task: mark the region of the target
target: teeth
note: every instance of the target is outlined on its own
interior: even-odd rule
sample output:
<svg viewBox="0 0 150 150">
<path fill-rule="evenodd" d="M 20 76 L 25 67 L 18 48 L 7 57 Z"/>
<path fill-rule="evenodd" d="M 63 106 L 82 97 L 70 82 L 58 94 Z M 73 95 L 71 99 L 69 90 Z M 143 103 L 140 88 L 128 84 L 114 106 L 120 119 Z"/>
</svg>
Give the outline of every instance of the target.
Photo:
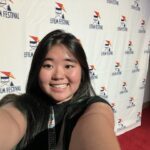
<svg viewBox="0 0 150 150">
<path fill-rule="evenodd" d="M 67 84 L 61 84 L 57 85 L 59 84 L 55 85 L 54 84 L 50 86 L 53 86 L 51 87 L 59 88 L 63 88 L 67 87 Z"/>
</svg>

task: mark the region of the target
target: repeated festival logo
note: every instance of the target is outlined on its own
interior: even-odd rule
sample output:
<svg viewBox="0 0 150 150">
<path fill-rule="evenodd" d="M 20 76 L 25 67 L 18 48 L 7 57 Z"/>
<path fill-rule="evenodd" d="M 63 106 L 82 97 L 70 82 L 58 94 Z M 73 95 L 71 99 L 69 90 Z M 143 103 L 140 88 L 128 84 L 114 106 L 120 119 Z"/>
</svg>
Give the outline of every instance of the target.
<svg viewBox="0 0 150 150">
<path fill-rule="evenodd" d="M 105 42 L 103 50 L 101 53 L 101 56 L 112 55 L 113 55 L 112 46 L 112 42 L 109 40 L 105 40 Z"/>
<path fill-rule="evenodd" d="M 114 103 L 110 103 L 111 106 L 114 113 L 117 113 L 116 104 L 117 103 L 112 102 Z"/>
<path fill-rule="evenodd" d="M 127 83 L 125 82 L 122 83 L 122 87 L 120 93 L 121 94 L 129 93 L 128 92 L 127 87 Z"/>
<path fill-rule="evenodd" d="M 145 78 L 141 81 L 139 89 L 142 89 L 140 90 L 145 89 L 146 83 L 146 79 Z"/>
<path fill-rule="evenodd" d="M 98 76 L 96 72 L 96 68 L 95 65 L 89 65 L 89 70 L 90 78 L 91 80 L 96 79 L 98 79 Z"/>
<path fill-rule="evenodd" d="M 24 53 L 24 57 L 27 58 L 33 57 L 35 51 L 38 45 L 40 40 L 39 40 L 38 36 L 30 35 L 28 41 L 28 45 L 27 43 L 28 47 L 28 51 L 25 51 Z"/>
<path fill-rule="evenodd" d="M 133 42 L 131 40 L 128 42 L 128 46 L 126 52 L 125 50 L 125 54 L 134 54 L 133 47 Z"/>
<path fill-rule="evenodd" d="M 134 97 L 130 97 L 128 101 L 127 109 L 129 109 L 133 107 L 135 107 L 135 101 Z"/>
<path fill-rule="evenodd" d="M 118 28 L 118 31 L 127 31 L 128 30 L 127 25 L 127 20 L 126 16 L 122 15 L 124 16 L 121 16 L 120 25 Z"/>
<path fill-rule="evenodd" d="M 119 5 L 119 1 L 115 0 L 107 0 L 107 4 L 108 3 L 116 5 Z"/>
<path fill-rule="evenodd" d="M 0 94 L 6 94 L 16 92 L 21 92 L 21 86 L 14 84 L 15 80 L 15 79 L 14 75 L 10 72 L 4 71 L 0 71 Z"/>
<path fill-rule="evenodd" d="M 121 65 L 120 62 L 116 62 L 114 67 L 114 71 L 112 72 L 112 76 L 121 75 L 122 73 L 120 67 L 121 69 Z"/>
<path fill-rule="evenodd" d="M 55 16 L 52 18 L 50 18 L 50 23 L 53 24 L 54 24 L 69 25 L 69 23 L 70 25 L 69 20 L 67 20 L 65 16 L 66 12 L 66 10 L 63 4 L 58 2 L 56 2 L 55 11 Z"/>
<path fill-rule="evenodd" d="M 140 0 L 133 0 L 133 4 L 131 6 L 132 9 L 135 10 L 140 11 L 140 5 L 139 7 Z"/>
<path fill-rule="evenodd" d="M 137 117 L 136 115 L 137 119 L 136 117 L 136 123 L 141 122 L 141 116 L 142 118 L 141 112 L 137 112 Z"/>
<path fill-rule="evenodd" d="M 93 23 L 89 24 L 89 29 L 99 29 L 103 30 L 103 25 L 101 25 L 101 19 L 100 12 L 98 11 L 94 11 L 94 13 L 92 17 L 92 22 Z"/>
<path fill-rule="evenodd" d="M 14 11 L 12 8 L 14 4 L 14 1 L 12 0 L 0 0 L 0 17 L 2 17 L 10 19 L 19 19 L 19 13 Z"/>
<path fill-rule="evenodd" d="M 139 61 L 137 59 L 134 64 L 134 68 L 132 69 L 132 73 L 135 73 L 140 71 L 139 66 Z"/>
<path fill-rule="evenodd" d="M 124 120 L 121 118 L 119 118 L 117 122 L 118 128 L 117 126 L 117 131 L 120 131 L 125 129 L 126 127 L 124 124 Z"/>
<path fill-rule="evenodd" d="M 100 89 L 100 97 L 105 98 L 103 99 L 108 99 L 108 94 L 107 90 L 105 86 L 101 86 Z"/>
<path fill-rule="evenodd" d="M 138 32 L 141 33 L 146 33 L 145 26 L 145 20 L 142 19 L 140 23 L 140 26 Z"/>
<path fill-rule="evenodd" d="M 149 55 L 150 51 L 150 41 L 148 41 L 147 47 L 144 51 L 144 53 L 148 53 Z"/>
</svg>

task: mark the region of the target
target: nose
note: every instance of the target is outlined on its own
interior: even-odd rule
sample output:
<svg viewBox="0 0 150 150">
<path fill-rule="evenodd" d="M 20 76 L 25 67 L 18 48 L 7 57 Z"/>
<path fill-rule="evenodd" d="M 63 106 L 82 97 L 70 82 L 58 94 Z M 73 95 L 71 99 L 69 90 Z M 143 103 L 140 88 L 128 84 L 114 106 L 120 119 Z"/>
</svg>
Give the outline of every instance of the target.
<svg viewBox="0 0 150 150">
<path fill-rule="evenodd" d="M 52 80 L 63 80 L 64 78 L 65 73 L 63 67 L 59 66 L 58 66 L 54 68 L 54 71 L 52 76 Z"/>
</svg>

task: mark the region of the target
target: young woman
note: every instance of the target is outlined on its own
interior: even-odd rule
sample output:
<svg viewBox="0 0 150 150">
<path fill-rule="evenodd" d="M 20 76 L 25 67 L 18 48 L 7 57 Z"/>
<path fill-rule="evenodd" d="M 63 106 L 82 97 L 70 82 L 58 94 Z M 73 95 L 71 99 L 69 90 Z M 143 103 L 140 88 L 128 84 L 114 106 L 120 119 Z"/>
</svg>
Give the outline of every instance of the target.
<svg viewBox="0 0 150 150">
<path fill-rule="evenodd" d="M 6 133 L 4 138 L 0 135 L 0 150 L 10 150 L 10 147 L 16 146 L 16 150 L 60 150 L 121 150 L 114 132 L 114 119 L 112 110 L 108 102 L 97 96 L 96 95 L 93 89 L 90 81 L 88 64 L 84 50 L 79 40 L 73 35 L 62 30 L 55 30 L 46 35 L 39 44 L 34 54 L 30 70 L 25 94 L 19 96 L 15 95 L 8 95 L 1 100 L 0 117 L 0 121 L 5 118 L 2 125 L 0 125 L 0 132 L 11 133 L 11 137 Z M 6 131 L 7 127 L 11 124 L 8 131 Z M 1 138 L 4 142 L 1 143 Z"/>
</svg>

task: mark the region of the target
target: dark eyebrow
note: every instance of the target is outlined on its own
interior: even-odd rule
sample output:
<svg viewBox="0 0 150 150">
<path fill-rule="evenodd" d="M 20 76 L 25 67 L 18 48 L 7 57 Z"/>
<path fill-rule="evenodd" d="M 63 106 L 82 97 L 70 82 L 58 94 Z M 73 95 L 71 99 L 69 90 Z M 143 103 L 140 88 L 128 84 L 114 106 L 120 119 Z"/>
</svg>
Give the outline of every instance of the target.
<svg viewBox="0 0 150 150">
<path fill-rule="evenodd" d="M 49 61 L 53 61 L 53 58 L 45 58 L 44 61 L 48 61 L 49 59 Z"/>
<path fill-rule="evenodd" d="M 78 61 L 76 59 L 72 58 L 65 58 L 64 61 L 69 62 L 77 63 Z M 49 58 L 45 58 L 44 61 L 53 61 L 55 59 L 51 58 L 47 57 Z"/>
<path fill-rule="evenodd" d="M 66 58 L 65 61 L 76 63 L 78 62 L 76 59 L 72 58 Z"/>
</svg>

